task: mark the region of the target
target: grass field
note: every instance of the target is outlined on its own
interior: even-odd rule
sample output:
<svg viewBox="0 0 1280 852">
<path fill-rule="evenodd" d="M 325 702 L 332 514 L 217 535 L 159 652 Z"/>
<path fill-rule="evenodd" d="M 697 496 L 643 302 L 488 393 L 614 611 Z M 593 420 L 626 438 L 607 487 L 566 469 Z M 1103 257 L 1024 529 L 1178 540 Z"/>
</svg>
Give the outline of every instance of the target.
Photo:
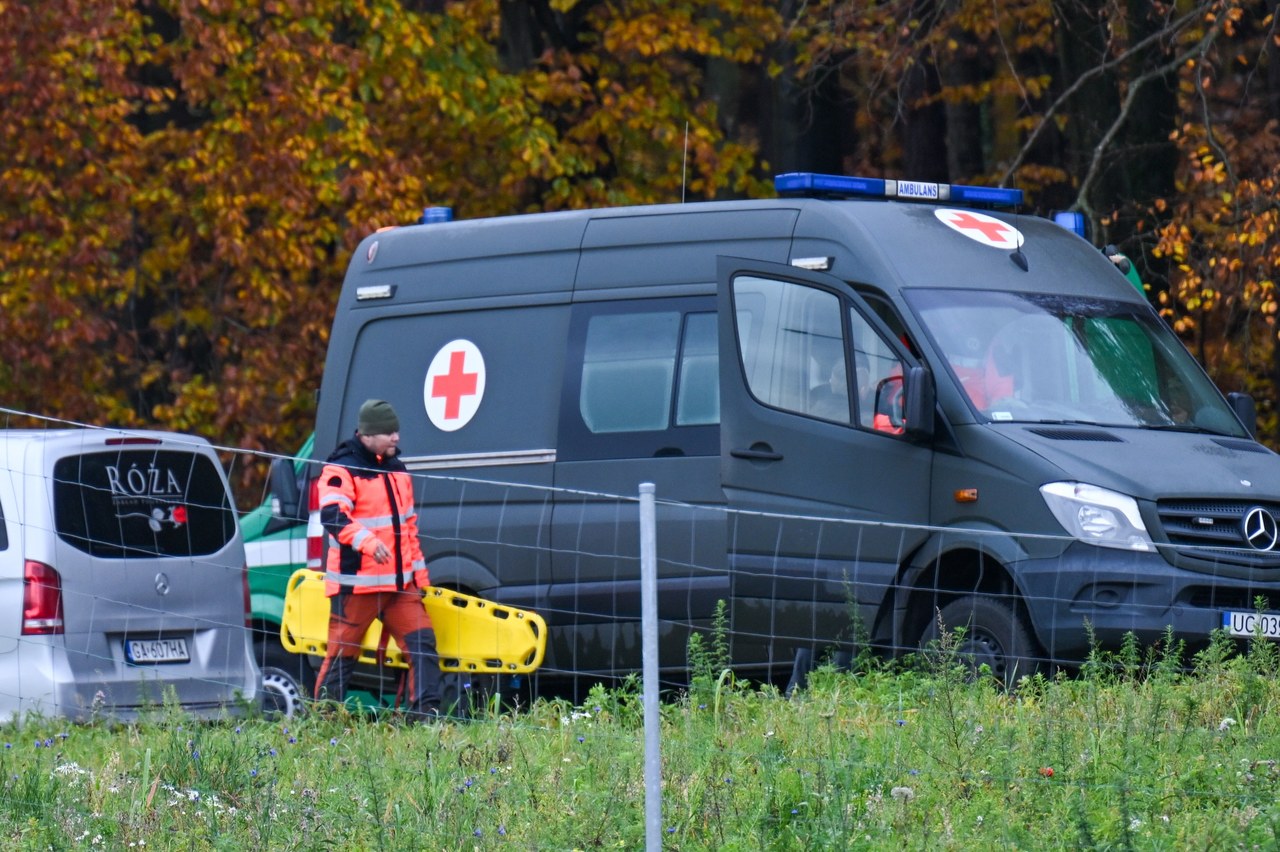
<svg viewBox="0 0 1280 852">
<path fill-rule="evenodd" d="M 1222 638 L 1192 660 L 1130 648 L 1094 660 L 1075 677 L 1025 679 L 1013 692 L 968 677 L 945 648 L 911 666 L 864 664 L 853 672 L 817 671 L 809 687 L 788 699 L 702 667 L 688 692 L 669 696 L 663 707 L 664 841 L 667 849 L 1174 849 L 1275 848 L 1280 845 L 1280 653 L 1267 643 L 1238 652 Z M 0 837 L 8 849 L 636 849 L 644 846 L 643 731 L 639 689 L 631 683 L 613 691 L 597 687 L 580 707 L 552 700 L 467 721 L 413 727 L 337 711 L 286 720 L 258 718 L 201 724 L 168 707 L 136 725 L 77 725 L 37 719 L 0 729 Z"/>
</svg>

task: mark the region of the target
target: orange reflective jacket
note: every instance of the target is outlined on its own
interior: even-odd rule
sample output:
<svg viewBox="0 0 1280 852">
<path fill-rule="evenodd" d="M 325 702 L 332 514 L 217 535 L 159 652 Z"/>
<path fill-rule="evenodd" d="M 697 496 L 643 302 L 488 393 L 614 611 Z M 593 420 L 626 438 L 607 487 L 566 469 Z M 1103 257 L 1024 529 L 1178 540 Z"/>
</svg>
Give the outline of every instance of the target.
<svg viewBox="0 0 1280 852">
<path fill-rule="evenodd" d="M 394 457 L 378 457 L 367 450 L 357 436 L 341 444 L 328 459 L 320 474 L 319 489 L 321 518 L 326 530 L 338 545 L 329 549 L 326 563 L 325 594 L 385 592 L 427 587 L 428 575 L 420 544 L 412 482 L 404 464 Z M 380 564 L 373 556 L 378 542 L 385 544 L 392 557 Z"/>
</svg>

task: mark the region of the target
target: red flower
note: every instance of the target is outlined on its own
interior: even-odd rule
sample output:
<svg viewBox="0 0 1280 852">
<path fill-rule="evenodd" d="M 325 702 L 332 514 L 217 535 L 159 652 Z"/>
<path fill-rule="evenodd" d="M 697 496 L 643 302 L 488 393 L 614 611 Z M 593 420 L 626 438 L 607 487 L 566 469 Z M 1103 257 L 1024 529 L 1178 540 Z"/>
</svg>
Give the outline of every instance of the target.
<svg viewBox="0 0 1280 852">
<path fill-rule="evenodd" d="M 1039 774 L 1047 778 L 1053 777 L 1054 771 L 1052 767 L 1047 766 L 1039 768 Z"/>
<path fill-rule="evenodd" d="M 172 509 L 171 516 L 172 521 L 177 525 L 181 525 L 187 523 L 187 509 L 183 506 L 177 506 Z"/>
</svg>

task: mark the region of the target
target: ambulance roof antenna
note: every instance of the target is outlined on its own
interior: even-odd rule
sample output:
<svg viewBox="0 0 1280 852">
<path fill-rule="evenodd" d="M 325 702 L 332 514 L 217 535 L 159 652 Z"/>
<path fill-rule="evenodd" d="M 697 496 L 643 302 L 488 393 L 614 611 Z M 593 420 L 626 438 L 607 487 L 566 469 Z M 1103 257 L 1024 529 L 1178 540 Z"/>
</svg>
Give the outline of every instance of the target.
<svg viewBox="0 0 1280 852">
<path fill-rule="evenodd" d="M 688 144 L 689 122 L 686 120 L 684 143 L 684 151 L 682 163 L 682 180 L 681 203 L 685 203 L 685 193 L 687 182 L 687 162 Z"/>
<path fill-rule="evenodd" d="M 1024 271 L 1029 271 L 1029 263 L 1027 257 L 1022 251 L 1023 239 L 1019 230 L 1018 242 L 1010 257 L 1014 264 Z M 1019 215 L 1015 213 L 1015 223 Z"/>
</svg>

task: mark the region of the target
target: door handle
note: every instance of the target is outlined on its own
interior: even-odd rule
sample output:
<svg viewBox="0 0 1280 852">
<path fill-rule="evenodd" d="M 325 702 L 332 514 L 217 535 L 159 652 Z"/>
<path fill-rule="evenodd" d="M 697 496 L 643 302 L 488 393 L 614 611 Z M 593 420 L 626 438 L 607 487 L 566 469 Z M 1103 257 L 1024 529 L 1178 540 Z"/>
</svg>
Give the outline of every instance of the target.
<svg viewBox="0 0 1280 852">
<path fill-rule="evenodd" d="M 749 448 L 743 449 L 731 449 L 730 453 L 733 457 L 756 461 L 779 461 L 783 459 L 783 455 L 773 450 L 771 446 L 766 443 L 761 442 L 757 442 Z"/>
</svg>

